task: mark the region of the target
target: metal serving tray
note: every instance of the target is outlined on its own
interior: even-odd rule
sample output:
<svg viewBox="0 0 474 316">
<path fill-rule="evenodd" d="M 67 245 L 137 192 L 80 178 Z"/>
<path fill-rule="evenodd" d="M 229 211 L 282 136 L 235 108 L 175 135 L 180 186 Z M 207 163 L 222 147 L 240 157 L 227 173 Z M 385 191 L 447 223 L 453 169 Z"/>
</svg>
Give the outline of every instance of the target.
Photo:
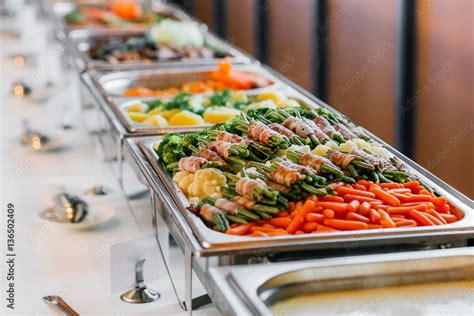
<svg viewBox="0 0 474 316">
<path fill-rule="evenodd" d="M 209 293 L 213 301 L 221 312 L 226 315 L 272 315 L 271 306 L 276 302 L 291 298 L 344 291 L 413 285 L 425 285 L 431 283 L 438 283 L 462 281 L 474 281 L 474 248 L 457 248 L 459 249 L 437 250 L 413 253 L 405 253 L 371 256 L 347 257 L 287 263 L 282 263 L 220 268 L 210 268 L 210 274 L 211 280 Z M 396 305 L 381 294 L 371 298 L 371 303 L 383 307 L 388 311 L 396 311 Z M 472 286 L 469 291 L 457 293 L 456 300 L 463 302 L 472 302 Z M 340 306 L 333 306 L 329 308 L 335 315 L 338 309 L 346 307 L 343 302 Z M 377 306 L 365 305 L 367 313 Z M 450 313 L 456 314 L 455 304 L 450 309 Z M 286 310 L 290 315 L 292 306 L 286 306 Z M 416 311 L 406 310 L 409 314 Z M 353 300 L 358 300 L 356 295 Z M 412 303 L 416 303 L 415 297 Z"/>
<path fill-rule="evenodd" d="M 209 229 L 200 218 L 188 211 L 189 201 L 157 161 L 158 157 L 151 146 L 161 140 L 160 135 L 143 139 L 129 139 L 125 144 L 136 158 L 152 188 L 164 204 L 165 211 L 185 219 L 185 223 L 180 223 L 191 228 L 192 237 L 199 246 L 195 251 L 197 256 L 209 256 L 229 254 L 254 253 L 263 252 L 272 254 L 300 250 L 311 251 L 313 256 L 317 257 L 319 255 L 316 249 L 339 249 L 345 252 L 362 247 L 401 244 L 417 244 L 423 247 L 444 244 L 448 246 L 452 241 L 460 238 L 464 240 L 459 246 L 464 246 L 469 237 L 474 239 L 474 211 L 469 207 L 467 198 L 459 199 L 451 193 L 453 189 L 433 176 L 429 177 L 419 173 L 410 163 L 405 162 L 420 179 L 431 186 L 457 208 L 461 219 L 457 222 L 442 226 L 384 229 L 376 229 L 356 232 L 352 231 L 314 234 L 291 235 L 264 237 L 232 236 Z M 180 227 L 183 231 L 186 227 Z"/>
<path fill-rule="evenodd" d="M 126 108 L 138 100 L 153 100 L 157 97 L 145 98 L 128 98 L 120 96 L 121 92 L 126 88 L 136 83 L 146 82 L 149 86 L 158 87 L 167 87 L 195 80 L 202 79 L 206 77 L 210 70 L 214 68 L 208 66 L 202 68 L 192 70 L 188 67 L 186 70 L 180 69 L 145 70 L 118 72 L 112 72 L 102 75 L 94 75 L 89 72 L 84 73 L 82 76 L 83 85 L 87 87 L 95 97 L 101 106 L 110 109 L 116 120 L 113 122 L 120 124 L 122 128 L 119 128 L 125 137 L 134 136 L 157 135 L 173 132 L 193 131 L 201 129 L 210 125 L 192 126 L 177 126 L 155 127 L 137 123 L 128 118 Z M 289 97 L 296 99 L 304 105 L 309 107 L 312 102 L 307 98 L 295 90 L 285 85 L 268 71 L 258 65 L 235 65 L 236 70 L 251 72 L 260 75 L 271 82 L 269 86 L 262 88 L 252 89 L 245 91 L 248 95 L 255 95 L 265 91 L 277 91 L 281 92 Z M 208 96 L 211 94 L 200 94 L 203 96 Z"/>
<path fill-rule="evenodd" d="M 128 32 L 108 30 L 91 30 L 85 29 L 83 30 L 75 30 L 68 33 L 68 38 L 71 43 L 71 52 L 74 56 L 76 67 L 80 70 L 92 69 L 103 70 L 148 69 L 154 67 L 181 67 L 192 66 L 215 65 L 219 58 L 206 58 L 186 59 L 175 61 L 144 62 L 115 64 L 104 61 L 92 59 L 89 55 L 88 51 L 92 42 L 99 39 L 104 39 L 116 36 L 139 36 L 144 32 Z M 201 30 L 203 33 L 206 44 L 228 53 L 233 64 L 250 63 L 254 59 L 247 54 L 236 48 L 226 41 L 219 38 L 207 30 L 206 25 L 201 25 Z"/>
</svg>

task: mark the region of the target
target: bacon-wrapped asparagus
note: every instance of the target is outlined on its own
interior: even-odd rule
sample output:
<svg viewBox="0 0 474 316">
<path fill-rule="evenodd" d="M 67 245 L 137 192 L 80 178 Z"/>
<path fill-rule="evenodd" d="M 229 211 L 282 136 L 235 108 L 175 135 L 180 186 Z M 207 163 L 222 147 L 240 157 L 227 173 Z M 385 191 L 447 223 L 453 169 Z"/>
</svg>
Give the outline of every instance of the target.
<svg viewBox="0 0 474 316">
<path fill-rule="evenodd" d="M 181 171 L 185 171 L 193 173 L 203 168 L 219 168 L 223 166 L 222 162 L 216 161 L 209 161 L 202 157 L 192 156 L 188 156 L 190 157 L 185 157 L 181 158 L 178 162 L 167 165 L 168 170 Z"/>
<path fill-rule="evenodd" d="M 215 225 L 219 231 L 224 232 L 230 228 L 229 222 L 225 216 L 225 212 L 218 208 L 209 204 L 203 204 L 198 206 L 199 212 L 195 211 L 206 223 Z M 195 209 L 190 209 L 193 211 Z"/>
<path fill-rule="evenodd" d="M 286 153 L 287 158 L 294 162 L 310 168 L 314 170 L 319 174 L 330 174 L 336 177 L 340 177 L 343 176 L 343 172 L 335 165 L 328 159 L 324 157 L 312 154 L 307 153 L 305 154 L 290 150 L 289 149 Z"/>
<path fill-rule="evenodd" d="M 374 170 L 376 168 L 368 162 L 364 160 L 364 159 L 352 154 L 348 154 L 335 150 L 329 154 L 329 158 L 332 163 L 336 165 L 340 168 L 344 170 L 348 170 L 351 176 L 355 178 L 359 176 L 359 174 L 356 169 L 357 168 L 368 171 Z"/>
<path fill-rule="evenodd" d="M 248 220 L 252 221 L 253 220 L 257 220 L 260 218 L 251 212 L 247 211 L 244 207 L 237 203 L 224 198 L 216 198 L 211 196 L 207 196 L 201 201 L 214 206 L 224 211 L 227 219 L 232 222 L 237 223 L 247 223 Z"/>
<path fill-rule="evenodd" d="M 334 140 L 340 143 L 344 142 L 344 138 L 343 137 L 330 123 L 327 119 L 322 116 L 318 115 L 313 120 L 313 121 L 316 125 L 320 127 L 320 128 L 323 132 Z"/>
</svg>

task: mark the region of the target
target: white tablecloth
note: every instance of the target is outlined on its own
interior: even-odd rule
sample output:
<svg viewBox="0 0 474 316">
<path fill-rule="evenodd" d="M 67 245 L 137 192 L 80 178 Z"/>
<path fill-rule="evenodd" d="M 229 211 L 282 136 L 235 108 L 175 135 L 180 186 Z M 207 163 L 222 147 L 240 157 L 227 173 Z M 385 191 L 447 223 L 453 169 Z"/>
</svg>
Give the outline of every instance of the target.
<svg viewBox="0 0 474 316">
<path fill-rule="evenodd" d="M 2 29 L 15 28 L 21 32 L 20 39 L 11 39 L 3 35 L 0 40 L 1 80 L 0 124 L 1 134 L 1 244 L 1 300 L 0 315 L 50 315 L 56 313 L 41 300 L 44 295 L 59 294 L 82 315 L 185 315 L 177 303 L 171 285 L 163 267 L 155 280 L 147 280 L 147 285 L 162 295 L 157 302 L 139 305 L 127 304 L 120 300 L 120 292 L 111 290 L 111 263 L 110 246 L 122 242 L 152 234 L 149 203 L 147 199 L 136 202 L 145 216 L 132 215 L 109 167 L 99 158 L 95 138 L 85 131 L 80 120 L 78 80 L 75 74 L 60 67 L 61 49 L 47 36 L 48 24 L 36 18 L 33 8 L 21 6 L 18 10 L 18 18 L 0 20 Z M 115 217 L 99 229 L 87 231 L 58 231 L 39 219 L 38 213 L 51 204 L 52 197 L 60 185 L 76 192 L 81 192 L 97 183 L 113 188 L 113 193 L 106 200 L 116 213 Z M 13 203 L 15 211 L 15 310 L 6 308 L 7 270 L 6 259 L 6 211 L 8 203 Z M 22 123 L 26 119 L 35 128 L 60 137 L 61 143 L 66 147 L 56 152 L 39 153 L 18 144 L 18 137 L 23 130 Z M 11 95 L 11 84 L 18 79 L 26 80 L 33 86 L 33 97 L 17 99 Z M 175 248 L 171 248 L 171 257 L 178 287 L 184 287 L 181 252 Z M 9 55 L 16 53 L 36 54 L 37 65 L 15 67 Z M 211 306 L 194 312 L 198 315 L 218 315 L 217 310 Z M 75 127 L 70 130 L 64 130 L 60 128 L 64 118 Z M 197 294 L 202 294 L 203 290 L 198 281 L 194 282 Z M 46 80 L 54 83 L 51 88 L 46 88 Z"/>
</svg>

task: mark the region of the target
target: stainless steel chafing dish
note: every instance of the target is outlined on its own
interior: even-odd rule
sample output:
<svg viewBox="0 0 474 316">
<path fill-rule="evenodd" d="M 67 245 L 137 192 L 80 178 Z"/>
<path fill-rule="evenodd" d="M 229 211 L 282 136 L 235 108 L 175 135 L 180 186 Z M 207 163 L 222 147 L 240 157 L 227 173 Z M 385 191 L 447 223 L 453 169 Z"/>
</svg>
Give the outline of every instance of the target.
<svg viewBox="0 0 474 316">
<path fill-rule="evenodd" d="M 103 151 L 107 160 L 116 159 L 121 163 L 123 154 L 122 147 L 124 138 L 152 135 L 158 135 L 173 132 L 183 132 L 203 129 L 206 126 L 180 126 L 156 127 L 136 123 L 128 118 L 125 109 L 130 102 L 130 98 L 118 97 L 124 89 L 132 85 L 144 82 L 149 85 L 156 87 L 167 87 L 185 83 L 194 80 L 205 78 L 210 70 L 215 70 L 215 66 L 196 67 L 146 70 L 133 70 L 117 72 L 86 72 L 81 75 L 82 83 L 82 103 L 92 105 L 93 109 L 82 113 L 93 113 L 98 123 L 92 128 L 98 132 Z M 311 100 L 295 90 L 283 84 L 273 72 L 256 64 L 234 65 L 236 70 L 254 73 L 261 76 L 272 83 L 269 87 L 247 90 L 248 95 L 254 95 L 266 90 L 279 91 L 290 97 L 297 99 L 303 105 L 312 106 Z M 122 167 L 119 163 L 116 170 L 119 174 Z M 134 98 L 137 100 L 142 98 Z"/>
<path fill-rule="evenodd" d="M 108 30 L 85 30 L 77 30 L 69 32 L 68 37 L 70 41 L 70 47 L 76 66 L 79 71 L 87 69 L 110 70 L 143 69 L 147 69 L 158 66 L 161 67 L 178 67 L 210 65 L 215 65 L 218 58 L 201 58 L 151 62 L 140 62 L 113 64 L 105 61 L 92 59 L 88 52 L 93 42 L 99 40 L 120 36 L 140 36 L 144 32 L 128 32 Z M 205 26 L 201 24 L 201 30 L 204 34 L 205 44 L 218 50 L 225 52 L 230 55 L 230 59 L 233 64 L 246 63 L 250 62 L 254 59 L 247 54 L 209 32 Z"/>
<path fill-rule="evenodd" d="M 474 248 L 455 249 L 371 256 L 347 257 L 296 262 L 218 268 L 210 268 L 210 294 L 214 303 L 224 315 L 263 315 L 298 314 L 306 312 L 306 315 L 343 315 L 350 311 L 355 313 L 375 315 L 382 310 L 394 312 L 406 313 L 410 315 L 435 309 L 443 305 L 452 314 L 464 315 L 471 304 L 474 293 Z M 432 300 L 440 306 L 426 306 L 421 299 L 435 294 L 436 285 L 448 290 L 450 285 L 454 288 L 453 297 L 440 297 Z M 404 291 L 410 291 L 410 286 L 414 286 L 409 301 L 398 302 L 387 295 L 387 290 L 396 289 L 396 294 L 403 295 Z M 358 311 L 357 306 L 363 308 Z"/>
</svg>

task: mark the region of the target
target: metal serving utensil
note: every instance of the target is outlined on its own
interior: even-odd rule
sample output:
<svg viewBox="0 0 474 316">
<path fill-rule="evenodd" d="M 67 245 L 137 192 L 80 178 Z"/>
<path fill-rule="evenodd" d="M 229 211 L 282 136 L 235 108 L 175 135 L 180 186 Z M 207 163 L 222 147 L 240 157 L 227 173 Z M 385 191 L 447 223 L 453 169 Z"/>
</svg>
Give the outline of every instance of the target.
<svg viewBox="0 0 474 316">
<path fill-rule="evenodd" d="M 39 132 L 35 130 L 31 129 L 27 121 L 24 121 L 23 123 L 25 130 L 21 136 L 20 139 L 20 143 L 24 145 L 28 145 L 32 146 L 33 149 L 38 150 L 45 149 L 50 145 L 53 143 L 53 139 L 47 135 Z"/>
<path fill-rule="evenodd" d="M 88 213 L 88 204 L 77 196 L 72 196 L 67 193 L 63 192 L 56 195 L 53 199 L 55 206 L 55 211 L 58 215 L 57 219 L 63 222 L 78 223 L 84 220 Z"/>
<path fill-rule="evenodd" d="M 94 186 L 84 192 L 85 195 L 91 195 L 102 196 L 107 195 L 112 191 L 107 186 L 103 185 L 98 185 Z"/>
<path fill-rule="evenodd" d="M 59 296 L 55 295 L 51 295 L 43 297 L 43 301 L 49 304 L 58 308 L 67 315 L 70 316 L 79 316 L 79 313 L 78 313 L 70 306 Z"/>
</svg>

